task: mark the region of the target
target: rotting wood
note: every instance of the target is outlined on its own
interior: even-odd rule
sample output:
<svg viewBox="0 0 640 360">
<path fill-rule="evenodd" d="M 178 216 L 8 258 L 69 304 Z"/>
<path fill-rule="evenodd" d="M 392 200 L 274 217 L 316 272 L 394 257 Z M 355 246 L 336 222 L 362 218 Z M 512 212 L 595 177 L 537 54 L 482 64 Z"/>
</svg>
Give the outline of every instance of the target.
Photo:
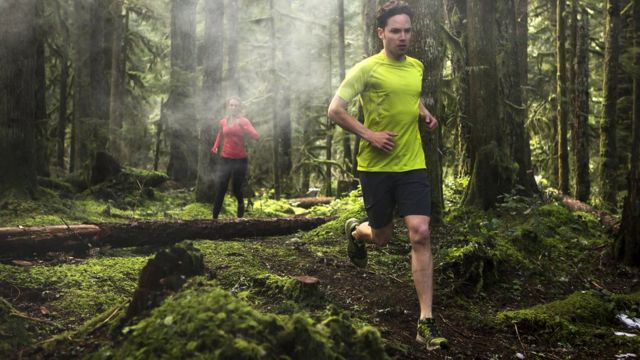
<svg viewBox="0 0 640 360">
<path fill-rule="evenodd" d="M 596 210 L 591 206 L 585 203 L 575 199 L 567 196 L 563 196 L 562 200 L 562 204 L 571 211 L 580 211 L 592 214 L 597 216 L 602 226 L 608 231 L 616 233 L 619 227 L 619 222 L 610 214 L 604 211 Z"/>
<path fill-rule="evenodd" d="M 310 230 L 333 219 L 333 217 L 318 217 L 312 218 L 295 217 L 289 218 L 255 219 L 237 219 L 221 221 L 201 220 L 187 220 L 167 222 L 163 221 L 144 221 L 116 224 L 59 225 L 40 227 L 22 227 L 0 228 L 0 253 L 4 259 L 54 251 L 74 251 L 105 246 L 117 247 L 156 246 L 170 245 L 186 239 L 221 240 L 239 238 L 274 236 L 291 234 L 300 231 Z"/>
</svg>

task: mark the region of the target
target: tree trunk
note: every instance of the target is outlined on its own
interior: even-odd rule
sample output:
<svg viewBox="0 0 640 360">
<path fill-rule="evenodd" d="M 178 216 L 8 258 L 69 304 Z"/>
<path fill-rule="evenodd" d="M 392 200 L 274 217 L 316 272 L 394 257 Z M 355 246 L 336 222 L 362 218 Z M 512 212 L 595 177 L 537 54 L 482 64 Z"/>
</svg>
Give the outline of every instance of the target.
<svg viewBox="0 0 640 360">
<path fill-rule="evenodd" d="M 271 82 L 270 92 L 272 97 L 271 101 L 272 107 L 272 138 L 273 142 L 272 151 L 272 161 L 274 190 L 276 199 L 280 198 L 282 192 L 281 183 L 281 176 L 280 171 L 281 167 L 280 160 L 280 145 L 278 107 L 279 90 L 277 86 L 278 77 L 276 65 L 277 43 L 276 32 L 275 15 L 276 9 L 274 0 L 269 0 L 269 7 L 271 16 L 269 24 L 271 53 L 272 55 L 270 60 Z"/>
<path fill-rule="evenodd" d="M 629 266 L 640 266 L 640 164 L 638 164 L 640 147 L 640 77 L 636 74 L 633 80 L 633 110 L 632 143 L 631 160 L 629 176 L 629 187 L 628 194 L 625 200 L 620 229 L 615 245 L 615 255 L 618 260 Z M 635 47 L 640 46 L 640 0 L 634 0 L 633 5 L 633 19 L 635 31 L 634 42 Z M 634 61 L 636 69 L 640 68 L 640 54 L 636 54 Z"/>
<path fill-rule="evenodd" d="M 442 40 L 440 24 L 444 18 L 444 6 L 442 0 L 417 1 L 408 1 L 415 13 L 412 22 L 412 38 L 410 54 L 420 60 L 425 66 L 422 84 L 422 98 L 426 107 L 435 117 L 441 121 L 441 125 L 444 123 L 444 110 L 442 103 L 438 97 L 444 64 L 444 45 Z M 444 208 L 442 161 L 439 149 L 442 130 L 442 125 L 433 132 L 428 131 L 425 123 L 421 121 L 420 128 L 422 139 L 422 146 L 425 154 L 432 194 L 431 193 L 432 222 L 441 222 Z"/>
<path fill-rule="evenodd" d="M 550 159 L 550 165 L 551 171 L 549 175 L 551 185 L 554 187 L 559 188 L 559 179 L 558 175 L 560 170 L 558 158 L 559 149 L 558 142 L 559 127 L 557 107 L 558 107 L 557 96 L 557 91 L 558 83 L 557 78 L 557 61 L 553 63 L 553 71 L 556 75 L 552 78 L 553 84 L 552 91 L 553 93 L 550 97 L 550 127 L 552 132 L 551 136 L 552 142 L 550 153 L 549 155 Z M 558 23 L 557 14 L 557 0 L 548 0 L 550 9 L 549 13 L 550 21 L 553 25 L 557 34 Z"/>
<path fill-rule="evenodd" d="M 221 117 L 223 111 L 222 86 L 223 81 L 224 47 L 223 36 L 219 36 L 224 32 L 224 0 L 206 0 L 204 4 L 205 14 L 205 23 L 203 64 L 204 72 L 201 91 L 202 111 L 200 115 L 201 123 L 198 156 L 198 175 L 196 185 L 196 200 L 200 202 L 212 202 L 215 195 L 215 158 L 210 151 L 215 140 L 215 135 L 218 130 L 217 122 Z"/>
<path fill-rule="evenodd" d="M 338 51 L 339 73 L 339 82 L 341 83 L 344 78 L 346 73 L 345 56 L 345 28 L 344 5 L 344 0 L 337 0 L 338 20 Z M 343 129 L 342 132 L 343 158 L 343 165 L 347 174 L 351 173 L 352 158 L 351 139 L 351 133 Z"/>
<path fill-rule="evenodd" d="M 75 152 L 74 171 L 82 170 L 86 177 L 89 178 L 88 169 L 97 151 L 105 151 L 108 140 L 108 82 L 105 73 L 104 50 L 104 41 L 105 9 L 103 0 L 97 0 L 90 2 L 82 0 L 75 0 L 75 16 L 75 72 L 74 109 Z"/>
<path fill-rule="evenodd" d="M 498 133 L 501 126 L 498 114 L 500 106 L 496 96 L 499 92 L 498 77 L 496 59 L 496 13 L 495 2 L 490 0 L 467 1 L 468 62 L 470 70 L 469 83 L 471 140 L 471 144 L 474 151 L 474 158 L 471 176 L 465 195 L 464 204 L 485 209 L 491 208 L 496 204 L 499 195 L 510 192 L 515 174 L 512 163 Z"/>
<path fill-rule="evenodd" d="M 33 196 L 36 188 L 36 177 L 35 137 L 36 115 L 34 108 L 36 92 L 36 48 L 37 44 L 36 31 L 36 0 L 7 0 L 0 3 L 0 63 L 0 160 L 0 199 L 10 190 L 16 191 L 20 194 Z"/>
<path fill-rule="evenodd" d="M 458 160 L 459 159 L 455 173 L 457 177 L 469 176 L 471 172 L 472 160 L 470 139 L 469 112 L 469 90 L 468 86 L 469 72 L 467 65 L 467 61 L 466 48 L 467 44 L 466 29 L 466 0 L 447 0 L 447 22 L 449 31 L 454 39 L 449 40 L 452 44 L 450 47 L 452 67 L 452 71 L 454 75 L 456 91 L 456 101 L 455 106 L 457 106 L 456 119 L 456 131 L 455 136 L 457 145 L 456 150 Z"/>
<path fill-rule="evenodd" d="M 589 110 L 589 70 L 588 63 L 589 42 L 588 11 L 583 8 L 581 12 L 581 18 L 578 26 L 575 55 L 575 96 L 572 135 L 572 144 L 575 174 L 575 182 L 574 197 L 583 202 L 587 202 L 590 196 L 590 181 L 589 166 L 590 158 L 589 154 L 590 144 L 590 136 L 588 120 Z"/>
<path fill-rule="evenodd" d="M 520 193 L 529 197 L 539 191 L 533 175 L 528 137 L 526 134 L 525 123 L 527 115 L 527 105 L 524 100 L 523 91 L 524 84 L 520 83 L 523 78 L 521 73 L 523 62 L 520 58 L 521 54 L 519 46 L 527 46 L 526 33 L 523 39 L 519 39 L 518 28 L 516 14 L 516 0 L 506 0 L 498 3 L 498 14 L 500 35 L 499 40 L 499 57 L 501 63 L 497 65 L 500 70 L 501 90 L 500 96 L 505 103 L 503 115 L 505 124 L 510 134 L 507 138 L 510 143 L 510 152 L 518 167 L 516 175 L 516 184 L 520 186 Z M 521 41 L 512 41 L 517 38 Z"/>
<path fill-rule="evenodd" d="M 557 98 L 558 130 L 558 165 L 559 169 L 558 178 L 560 191 L 565 194 L 569 194 L 569 167 L 568 144 L 568 103 L 566 73 L 566 50 L 565 46 L 566 26 L 564 17 L 566 5 L 566 0 L 557 0 L 556 18 L 557 24 L 556 34 L 557 56 L 557 90 L 556 94 Z"/>
<path fill-rule="evenodd" d="M 56 136 L 56 165 L 63 170 L 65 169 L 65 146 L 66 132 L 68 121 L 68 112 L 69 78 L 69 72 L 70 68 L 69 59 L 69 41 L 70 37 L 68 27 L 62 26 L 62 39 L 60 49 L 61 53 L 60 64 L 59 95 L 58 122 Z M 57 6 L 57 13 L 58 21 L 63 24 L 68 17 L 67 6 Z"/>
<path fill-rule="evenodd" d="M 36 121 L 35 138 L 36 150 L 36 171 L 39 176 L 50 177 L 49 162 L 49 137 L 46 98 L 45 49 L 45 44 L 47 35 L 44 28 L 45 24 L 45 17 L 44 0 L 37 0 L 36 5 L 37 30 L 36 61 L 36 97 L 35 101 Z"/>
<path fill-rule="evenodd" d="M 619 0 L 607 0 L 607 13 L 605 43 L 604 74 L 603 88 L 604 92 L 603 98 L 604 117 L 601 124 L 600 135 L 600 154 L 602 161 L 600 174 L 601 194 L 602 200 L 604 205 L 611 210 L 615 210 L 617 206 L 616 196 L 617 194 L 616 184 L 617 170 L 618 166 L 617 161 L 617 145 L 616 141 L 617 133 L 617 114 L 616 109 L 618 97 L 617 94 L 617 75 L 619 51 L 620 8 Z"/>
<path fill-rule="evenodd" d="M 42 227 L 20 228 L 0 228 L 0 255 L 5 256 L 28 255 L 53 251 L 72 251 L 85 250 L 91 247 L 101 247 L 160 246 L 173 244 L 186 239 L 195 239 L 222 240 L 285 235 L 312 229 L 334 219 L 329 217 L 323 218 L 314 218 L 241 219 L 226 221 L 195 220 L 172 222 L 138 222 L 118 224 L 80 225 L 62 225 Z"/>
<path fill-rule="evenodd" d="M 115 0 L 111 2 L 110 16 L 113 20 L 113 27 L 112 38 L 110 39 L 112 52 L 111 57 L 111 68 L 110 72 L 111 84 L 109 111 L 109 150 L 111 154 L 122 162 L 125 152 L 123 141 L 123 134 L 122 132 L 123 124 L 125 88 L 126 66 L 126 59 L 123 55 L 127 52 L 123 49 L 125 45 L 124 39 L 125 35 L 125 21 L 122 13 L 124 0 Z"/>
<path fill-rule="evenodd" d="M 170 155 L 167 173 L 174 180 L 185 185 L 190 185 L 195 182 L 197 175 L 197 157 L 198 152 L 197 127 L 194 92 L 195 88 L 196 54 L 196 16 L 197 0 L 172 0 L 171 27 L 171 89 L 167 104 L 167 113 Z"/>
<path fill-rule="evenodd" d="M 239 41 L 238 34 L 239 10 L 239 1 L 235 0 L 227 0 L 226 5 L 226 9 L 228 9 L 225 14 L 227 26 L 227 33 L 225 38 L 227 41 L 227 49 L 228 53 L 227 58 L 226 91 L 226 98 L 233 96 L 240 96 L 240 89 L 238 85 L 237 73 L 238 61 L 238 45 Z"/>
<path fill-rule="evenodd" d="M 640 169 L 640 75 L 636 74 L 633 80 L 633 101 L 632 110 L 633 118 L 632 125 L 632 143 L 630 163 L 631 174 L 637 173 Z M 635 34 L 634 39 L 634 46 L 636 49 L 640 48 L 640 0 L 634 0 L 634 6 L 633 10 Z M 635 68 L 640 70 L 640 52 L 635 55 Z"/>
<path fill-rule="evenodd" d="M 614 251 L 614 255 L 617 260 L 629 266 L 640 266 L 640 172 L 636 170 L 635 174 L 629 173 L 629 192 L 625 200 L 624 204 L 620 229 L 615 242 Z"/>
</svg>

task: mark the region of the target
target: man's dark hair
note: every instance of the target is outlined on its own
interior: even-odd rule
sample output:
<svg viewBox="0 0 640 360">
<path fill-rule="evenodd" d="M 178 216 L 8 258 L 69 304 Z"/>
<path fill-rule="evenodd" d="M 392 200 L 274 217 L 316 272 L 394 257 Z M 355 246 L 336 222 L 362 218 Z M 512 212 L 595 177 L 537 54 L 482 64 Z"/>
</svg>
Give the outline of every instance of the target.
<svg viewBox="0 0 640 360">
<path fill-rule="evenodd" d="M 380 28 L 385 28 L 387 24 L 388 19 L 396 15 L 403 14 L 407 14 L 411 20 L 413 17 L 413 11 L 406 1 L 399 0 L 389 0 L 379 8 L 377 14 L 377 26 Z"/>
</svg>

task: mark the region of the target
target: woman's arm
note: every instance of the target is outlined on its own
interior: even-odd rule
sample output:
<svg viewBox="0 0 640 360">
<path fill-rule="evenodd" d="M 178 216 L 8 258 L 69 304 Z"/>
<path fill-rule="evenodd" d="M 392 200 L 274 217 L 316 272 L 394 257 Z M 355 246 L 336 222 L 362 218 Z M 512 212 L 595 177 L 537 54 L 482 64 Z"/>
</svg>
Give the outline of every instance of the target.
<svg viewBox="0 0 640 360">
<path fill-rule="evenodd" d="M 244 118 L 243 117 L 242 126 L 243 128 L 248 135 L 255 140 L 258 140 L 260 136 L 259 135 L 256 130 L 248 119 Z"/>
<path fill-rule="evenodd" d="M 216 154 L 222 137 L 223 129 L 223 124 L 222 119 L 219 124 L 219 126 L 215 141 L 213 147 L 211 148 L 211 152 L 214 154 Z"/>
</svg>

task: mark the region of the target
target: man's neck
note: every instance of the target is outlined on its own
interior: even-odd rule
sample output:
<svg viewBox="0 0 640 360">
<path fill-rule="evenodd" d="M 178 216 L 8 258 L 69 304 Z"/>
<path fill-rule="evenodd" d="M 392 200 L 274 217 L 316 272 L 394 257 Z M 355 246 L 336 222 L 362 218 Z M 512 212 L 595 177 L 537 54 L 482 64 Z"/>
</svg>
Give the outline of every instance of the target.
<svg viewBox="0 0 640 360">
<path fill-rule="evenodd" d="M 397 61 L 401 61 L 405 60 L 406 56 L 407 55 L 400 55 L 398 58 L 397 56 L 393 56 L 390 52 L 385 49 L 384 52 L 386 57 L 392 60 Z"/>
</svg>

